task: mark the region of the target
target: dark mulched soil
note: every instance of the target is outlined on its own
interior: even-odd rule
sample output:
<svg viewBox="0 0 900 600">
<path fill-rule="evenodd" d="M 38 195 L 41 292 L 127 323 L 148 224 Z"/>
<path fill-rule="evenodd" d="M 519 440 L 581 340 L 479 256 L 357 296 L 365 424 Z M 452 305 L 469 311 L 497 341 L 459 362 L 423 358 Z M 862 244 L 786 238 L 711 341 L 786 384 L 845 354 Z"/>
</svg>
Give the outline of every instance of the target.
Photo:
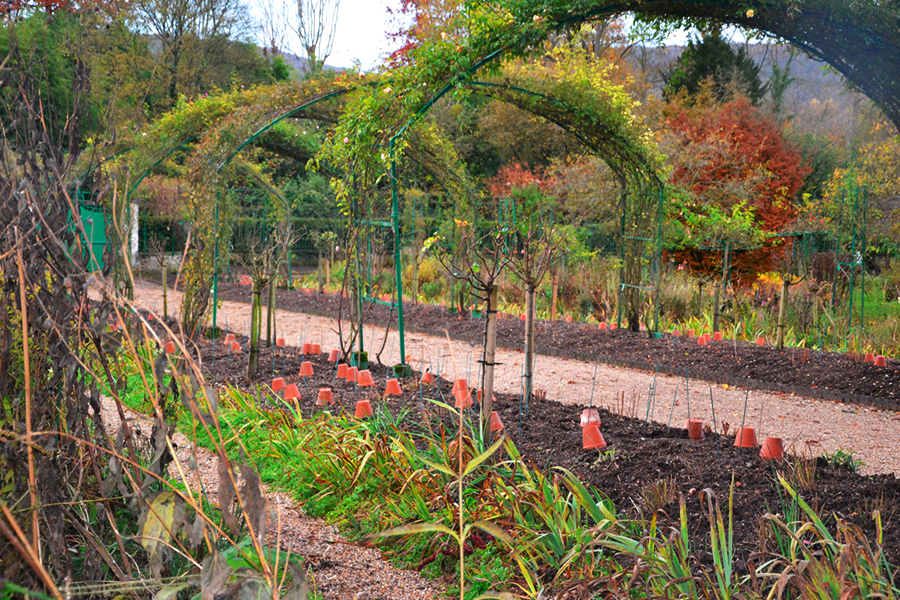
<svg viewBox="0 0 900 600">
<path fill-rule="evenodd" d="M 577 353 L 646 364 L 649 371 L 659 363 L 682 371 L 688 368 L 693 377 L 725 382 L 727 377 L 742 381 L 748 378 L 793 387 L 792 392 L 803 393 L 804 388 L 813 394 L 816 389 L 900 402 L 900 360 L 887 360 L 888 367 L 878 367 L 862 361 L 860 356 L 791 348 L 780 352 L 771 347 L 761 347 L 743 342 L 712 342 L 709 347 L 698 347 L 696 339 L 687 339 L 666 334 L 660 339 L 650 338 L 647 334 L 622 330 L 602 331 L 595 325 L 577 322 L 552 322 L 539 320 L 536 327 L 538 351 L 557 351 L 570 355 Z M 407 327 L 427 331 L 447 329 L 452 336 L 479 343 L 483 337 L 484 320 L 453 315 L 445 308 L 430 305 L 405 303 L 404 316 Z M 338 317 L 341 296 L 335 294 L 308 294 L 291 290 L 277 290 L 278 309 Z M 524 338 L 524 322 L 507 316 L 498 322 L 498 346 L 510 349 L 521 349 Z M 368 322 L 396 326 L 396 312 L 383 305 L 371 304 L 366 309 Z M 250 288 L 234 283 L 220 284 L 219 298 L 233 301 L 250 302 Z M 347 316 L 346 300 L 342 315 Z"/>
<path fill-rule="evenodd" d="M 670 478 L 686 500 L 693 544 L 703 562 L 709 562 L 709 523 L 703 515 L 699 491 L 711 488 L 727 512 L 729 488 L 734 480 L 735 549 L 739 561 L 743 562 L 760 549 L 759 520 L 766 512 L 783 513 L 783 493 L 776 480 L 776 470 L 790 477 L 793 465 L 782 461 L 776 463 L 760 461 L 757 449 L 735 449 L 733 435 L 719 438 L 708 432 L 704 441 L 689 441 L 686 431 L 615 414 L 599 408 L 604 436 L 613 455 L 582 449 L 581 408 L 562 405 L 551 400 L 534 399 L 528 414 L 519 421 L 519 399 L 513 396 L 499 395 L 495 406 L 520 452 L 539 469 L 557 466 L 567 468 L 608 495 L 621 513 L 633 515 L 647 509 L 641 494 L 658 479 Z M 900 558 L 900 483 L 894 475 L 863 476 L 835 469 L 819 458 L 815 471 L 815 489 L 803 491 L 804 498 L 834 527 L 834 514 L 860 527 L 870 541 L 875 539 L 875 524 L 871 517 L 873 509 L 879 509 L 883 518 L 885 555 L 895 564 Z M 422 430 L 423 422 L 419 408 L 418 375 L 403 381 L 404 395 L 386 400 L 380 397 L 384 389 L 387 367 L 370 366 L 377 386 L 359 389 L 352 383 L 334 380 L 334 364 L 326 362 L 326 355 L 309 356 L 316 374 L 302 382 L 297 375 L 302 358 L 295 347 L 275 355 L 275 374 L 299 385 L 302 396 L 299 405 L 305 417 L 324 410 L 315 405 L 318 388 L 331 387 L 338 403 L 330 412 L 353 411 L 357 400 L 368 397 L 376 410 L 386 405 L 394 415 L 408 411 L 405 421 L 410 430 Z M 213 368 L 211 342 L 200 344 L 205 373 L 211 382 L 243 385 L 246 355 L 230 357 L 220 342 Z M 255 384 L 269 384 L 272 377 L 272 351 L 264 348 L 260 361 L 260 374 Z M 441 380 L 436 388 L 425 388 L 424 398 L 449 399 L 451 383 Z M 667 505 L 662 525 L 677 527 L 678 500 Z M 237 338 L 246 349 L 246 338 Z M 450 431 L 456 431 L 444 415 Z M 633 339 L 629 333 L 619 339 Z"/>
</svg>

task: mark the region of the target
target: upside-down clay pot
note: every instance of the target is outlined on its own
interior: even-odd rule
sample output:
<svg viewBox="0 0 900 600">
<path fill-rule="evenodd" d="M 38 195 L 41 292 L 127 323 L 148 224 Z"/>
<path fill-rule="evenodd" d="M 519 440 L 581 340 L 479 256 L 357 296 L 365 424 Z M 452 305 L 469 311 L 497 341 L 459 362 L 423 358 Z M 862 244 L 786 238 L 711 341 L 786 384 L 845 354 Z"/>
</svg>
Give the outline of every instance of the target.
<svg viewBox="0 0 900 600">
<path fill-rule="evenodd" d="M 607 445 L 600 430 L 596 425 L 590 426 L 582 429 L 583 433 L 583 449 L 597 449 L 606 447 Z"/>
<path fill-rule="evenodd" d="M 356 405 L 355 414 L 355 418 L 362 418 L 369 417 L 373 414 L 371 405 L 369 400 L 359 400 Z"/>
<path fill-rule="evenodd" d="M 276 343 L 276 347 L 284 347 L 285 343 L 285 340 L 282 338 L 277 338 Z"/>
<path fill-rule="evenodd" d="M 348 365 L 345 363 L 341 363 L 337 365 L 336 378 L 342 379 L 340 378 L 346 379 L 347 375 Z"/>
<path fill-rule="evenodd" d="M 704 436 L 703 429 L 703 424 L 702 420 L 693 418 L 688 420 L 686 424 L 686 428 L 688 432 L 689 439 L 694 440 L 703 440 Z"/>
<path fill-rule="evenodd" d="M 230 333 L 226 335 L 224 342 L 226 345 L 236 341 L 236 339 L 235 334 L 231 333 Z"/>
<path fill-rule="evenodd" d="M 695 331 L 692 329 L 688 329 L 686 333 L 686 336 L 690 338 L 693 338 L 695 335 Z"/>
<path fill-rule="evenodd" d="M 361 387 L 370 387 L 375 385 L 374 380 L 370 371 L 368 370 L 358 371 L 357 380 L 357 384 Z"/>
<path fill-rule="evenodd" d="M 583 428 L 591 426 L 600 426 L 601 422 L 597 408 L 587 408 L 582 411 L 580 422 L 580 426 Z"/>
<path fill-rule="evenodd" d="M 310 346 L 310 354 L 321 354 L 321 345 L 316 343 L 311 343 Z"/>
<path fill-rule="evenodd" d="M 864 362 L 870 362 L 874 363 L 875 357 L 874 353 L 866 353 L 864 358 Z"/>
<path fill-rule="evenodd" d="M 170 341 L 166 343 L 165 349 L 167 353 L 171 354 L 176 352 L 176 346 L 174 342 Z"/>
<path fill-rule="evenodd" d="M 766 460 L 779 460 L 783 458 L 783 442 L 781 438 L 773 437 L 766 437 L 761 447 L 760 454 L 760 458 Z"/>
<path fill-rule="evenodd" d="M 565 318 L 565 322 L 566 322 L 570 323 L 574 321 L 573 317 L 571 315 L 567 315 Z"/>
<path fill-rule="evenodd" d="M 760 337 L 757 338 L 756 343 L 759 347 L 760 345 L 761 347 L 766 345 L 766 340 L 765 338 L 760 336 Z"/>
<path fill-rule="evenodd" d="M 454 385 L 454 388 L 452 393 L 456 401 L 455 406 L 458 408 L 469 408 L 472 404 L 471 396 L 466 379 L 457 379 Z"/>
<path fill-rule="evenodd" d="M 697 341 L 698 345 L 702 346 L 706 346 L 707 345 L 707 341 L 705 336 L 701 336 L 697 338 Z"/>
<path fill-rule="evenodd" d="M 718 331 L 714 333 L 713 338 L 714 341 L 723 341 L 723 336 L 722 332 Z"/>
<path fill-rule="evenodd" d="M 330 352 L 328 359 L 328 362 L 337 362 L 337 361 L 339 357 L 339 350 L 335 349 Z"/>
<path fill-rule="evenodd" d="M 240 344 L 236 342 L 232 342 L 231 347 L 232 352 L 237 353 L 241 353 L 242 349 Z"/>
<path fill-rule="evenodd" d="M 391 378 L 386 380 L 386 384 L 385 393 L 386 396 L 395 395 L 402 395 L 402 391 L 400 387 L 399 382 L 396 378 Z"/>
<path fill-rule="evenodd" d="M 744 448 L 756 447 L 758 444 L 755 428 L 749 427 L 739 427 L 736 431 L 735 447 Z"/>
<path fill-rule="evenodd" d="M 496 431 L 503 430 L 504 426 L 497 411 L 492 411 L 491 414 L 490 427 L 490 431 Z"/>
<path fill-rule="evenodd" d="M 602 321 L 599 325 L 599 330 L 607 330 L 607 323 L 603 322 Z"/>
<path fill-rule="evenodd" d="M 673 330 L 673 331 L 672 335 L 675 337 L 680 337 L 681 335 L 681 331 L 679 330 Z"/>
<path fill-rule="evenodd" d="M 886 367 L 887 365 L 886 361 L 886 357 L 882 355 L 879 355 L 875 357 L 874 361 L 874 365 L 880 367 Z"/>
<path fill-rule="evenodd" d="M 300 373 L 301 377 L 309 376 L 313 376 L 314 373 L 312 365 L 310 361 L 303 361 L 301 364 Z"/>
<path fill-rule="evenodd" d="M 346 380 L 349 382 L 357 382 L 358 378 L 358 368 L 356 367 L 348 366 L 346 372 Z"/>
<path fill-rule="evenodd" d="M 277 392 L 285 388 L 285 383 L 283 378 L 280 377 L 273 379 L 271 388 L 272 387 L 273 391 Z"/>
<path fill-rule="evenodd" d="M 430 384 L 434 382 L 435 378 L 435 377 L 430 371 L 426 371 L 423 375 L 421 380 L 423 384 Z"/>
<path fill-rule="evenodd" d="M 329 388 L 320 388 L 318 394 L 318 398 L 316 404 L 319 406 L 329 405 L 334 403 L 333 391 Z"/>
<path fill-rule="evenodd" d="M 521 315 L 520 316 L 520 320 L 524 321 L 526 320 L 526 316 L 527 315 L 523 314 Z"/>
<path fill-rule="evenodd" d="M 311 352 L 311 344 L 309 343 L 303 343 L 302 346 L 301 353 L 305 355 L 310 354 Z"/>
<path fill-rule="evenodd" d="M 618 327 L 619 326 L 615 323 L 611 324 L 610 323 L 609 329 L 612 330 L 616 330 Z"/>
<path fill-rule="evenodd" d="M 298 388 L 296 384 L 290 384 L 286 386 L 284 393 L 284 400 L 293 399 L 300 399 L 301 397 Z"/>
</svg>

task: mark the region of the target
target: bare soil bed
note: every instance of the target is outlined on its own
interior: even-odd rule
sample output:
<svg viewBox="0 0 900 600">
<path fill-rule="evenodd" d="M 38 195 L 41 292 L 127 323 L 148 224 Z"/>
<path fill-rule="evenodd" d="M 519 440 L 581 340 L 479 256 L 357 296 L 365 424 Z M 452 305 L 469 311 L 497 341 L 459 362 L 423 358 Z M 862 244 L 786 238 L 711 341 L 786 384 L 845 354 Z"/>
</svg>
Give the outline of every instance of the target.
<svg viewBox="0 0 900 600">
<path fill-rule="evenodd" d="M 708 488 L 714 492 L 727 511 L 729 489 L 734 479 L 735 548 L 740 561 L 746 561 L 760 547 L 759 519 L 767 512 L 784 514 L 783 503 L 787 496 L 777 482 L 778 471 L 790 477 L 794 461 L 764 462 L 758 456 L 758 450 L 734 448 L 734 437 L 707 433 L 705 441 L 689 441 L 685 429 L 645 421 L 599 409 L 608 446 L 603 452 L 583 450 L 580 423 L 581 407 L 561 404 L 550 399 L 535 399 L 520 421 L 519 396 L 497 394 L 496 408 L 521 453 L 541 469 L 557 466 L 565 467 L 607 494 L 619 511 L 632 514 L 645 509 L 644 490 L 659 479 L 671 478 L 678 492 L 686 498 L 692 540 L 701 555 L 709 546 L 709 527 L 698 492 Z M 433 418 L 442 418 L 451 433 L 456 430 L 449 417 L 422 398 L 449 399 L 452 384 L 442 379 L 433 387 L 418 388 L 419 374 L 402 382 L 403 396 L 382 398 L 388 368 L 370 365 L 376 385 L 370 388 L 357 388 L 354 383 L 336 380 L 334 363 L 328 363 L 325 355 L 301 357 L 298 347 L 274 354 L 274 374 L 298 385 L 302 396 L 299 405 L 304 417 L 326 410 L 316 405 L 318 388 L 332 387 L 336 402 L 329 412 L 353 411 L 357 400 L 369 399 L 376 410 L 386 407 L 395 415 L 402 414 L 404 424 L 412 431 L 425 430 L 421 407 L 427 405 Z M 879 509 L 884 523 L 884 552 L 892 563 L 900 560 L 900 483 L 894 475 L 861 476 L 842 469 L 835 469 L 822 458 L 815 461 L 815 485 L 803 491 L 804 498 L 834 525 L 836 516 L 860 527 L 869 540 L 876 539 L 872 510 Z M 245 357 L 229 359 L 223 345 L 206 342 L 199 345 L 203 367 L 210 382 L 234 384 L 250 390 L 244 381 Z M 273 375 L 273 352 L 264 348 L 260 358 L 260 374 L 253 386 L 270 383 Z M 663 525 L 677 526 L 678 504 L 676 499 L 667 506 Z M 315 374 L 302 380 L 297 375 L 302 359 L 312 361 Z M 262 399 L 272 410 L 278 407 L 263 392 Z M 248 341 L 238 336 L 244 349 Z M 215 367 L 211 358 L 216 347 Z"/>
<path fill-rule="evenodd" d="M 762 347 L 747 343 L 730 341 L 712 342 L 706 347 L 698 346 L 697 340 L 665 334 L 659 339 L 627 330 L 601 331 L 597 326 L 581 322 L 550 321 L 538 320 L 536 335 L 539 353 L 585 360 L 597 359 L 605 363 L 683 375 L 687 368 L 691 378 L 743 387 L 749 379 L 751 387 L 804 395 L 815 398 L 868 404 L 891 410 L 900 409 L 900 361 L 888 360 L 887 367 L 878 367 L 863 361 L 861 356 L 796 348 L 779 351 L 770 346 Z M 451 314 L 447 308 L 424 304 L 404 303 L 405 326 L 425 333 L 446 331 L 455 338 L 479 343 L 483 335 L 484 320 Z M 277 290 L 277 309 L 336 317 L 340 310 L 340 295 L 334 294 L 304 293 L 292 290 Z M 498 346 L 521 351 L 524 338 L 524 322 L 507 316 L 498 322 Z M 372 304 L 366 307 L 367 322 L 396 326 L 396 312 L 384 305 Z M 234 283 L 220 284 L 219 299 L 250 302 L 250 288 Z M 343 316 L 348 316 L 345 301 Z"/>
</svg>

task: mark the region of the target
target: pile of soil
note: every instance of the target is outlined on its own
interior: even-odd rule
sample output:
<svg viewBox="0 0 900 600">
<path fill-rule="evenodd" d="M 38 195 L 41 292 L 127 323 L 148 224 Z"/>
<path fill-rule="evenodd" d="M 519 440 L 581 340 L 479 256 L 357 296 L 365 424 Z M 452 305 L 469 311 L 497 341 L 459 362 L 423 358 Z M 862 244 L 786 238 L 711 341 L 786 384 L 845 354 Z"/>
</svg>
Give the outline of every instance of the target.
<svg viewBox="0 0 900 600">
<path fill-rule="evenodd" d="M 587 323 L 538 320 L 536 324 L 537 353 L 600 362 L 684 376 L 686 368 L 692 378 L 742 387 L 749 382 L 753 388 L 790 393 L 822 399 L 867 404 L 891 410 L 900 410 L 900 360 L 887 360 L 887 367 L 877 367 L 862 360 L 862 356 L 796 348 L 779 351 L 770 346 L 762 347 L 744 342 L 727 341 L 711 342 L 709 346 L 698 346 L 697 340 L 664 333 L 661 338 L 621 329 L 609 331 Z M 455 339 L 478 343 L 483 339 L 484 320 L 452 314 L 447 308 L 426 304 L 404 303 L 404 317 L 406 328 L 441 335 L 444 328 Z M 348 316 L 346 299 L 341 313 L 341 295 L 310 293 L 278 289 L 277 309 L 333 317 Z M 498 347 L 521 351 L 524 339 L 524 322 L 505 315 L 498 323 Z M 396 310 L 380 304 L 366 304 L 366 322 L 396 326 L 397 320 Z M 250 303 L 250 288 L 234 283 L 219 284 L 219 299 Z"/>
<path fill-rule="evenodd" d="M 520 414 L 519 397 L 498 394 L 495 407 L 519 451 L 538 468 L 565 467 L 609 497 L 622 515 L 648 514 L 648 505 L 643 496 L 660 480 L 670 479 L 675 491 L 660 518 L 662 527 L 678 527 L 678 494 L 685 497 L 693 547 L 705 563 L 709 557 L 709 525 L 700 496 L 701 490 L 712 489 L 727 516 L 728 495 L 734 481 L 734 542 L 737 559 L 743 562 L 760 549 L 759 519 L 767 512 L 783 514 L 787 496 L 776 480 L 781 471 L 791 482 L 795 461 L 762 462 L 756 449 L 734 448 L 734 435 L 717 435 L 708 430 L 703 441 L 689 440 L 685 429 L 669 427 L 601 409 L 602 432 L 609 447 L 602 450 L 582 450 L 581 407 L 566 406 L 549 399 L 534 399 L 525 414 Z M 260 359 L 260 375 L 248 386 L 244 381 L 246 357 L 230 357 L 224 345 L 207 342 L 199 344 L 204 371 L 210 383 L 230 383 L 251 391 L 273 410 L 279 403 L 267 399 L 273 374 L 299 386 L 301 398 L 298 404 L 304 417 L 326 410 L 316 405 L 318 388 L 332 387 L 337 404 L 329 412 L 354 411 L 356 400 L 369 399 L 376 410 L 386 407 L 411 431 L 421 432 L 425 428 L 420 407 L 422 398 L 437 398 L 451 403 L 451 382 L 439 379 L 434 385 L 420 389 L 418 373 L 402 382 L 403 395 L 382 398 L 388 367 L 369 365 L 377 385 L 366 389 L 335 378 L 335 364 L 327 362 L 327 355 L 301 356 L 299 348 L 262 349 Z M 867 477 L 830 466 L 825 460 L 816 460 L 814 484 L 801 492 L 806 501 L 819 511 L 833 529 L 835 515 L 859 527 L 870 541 L 875 539 L 876 531 L 871 511 L 879 509 L 884 523 L 884 553 L 893 564 L 900 560 L 900 482 L 893 474 Z M 302 380 L 297 374 L 303 360 L 311 360 L 315 374 Z M 446 413 L 443 417 L 451 436 L 456 428 Z M 442 412 L 426 402 L 432 414 Z M 237 337 L 245 349 L 248 340 Z"/>
</svg>

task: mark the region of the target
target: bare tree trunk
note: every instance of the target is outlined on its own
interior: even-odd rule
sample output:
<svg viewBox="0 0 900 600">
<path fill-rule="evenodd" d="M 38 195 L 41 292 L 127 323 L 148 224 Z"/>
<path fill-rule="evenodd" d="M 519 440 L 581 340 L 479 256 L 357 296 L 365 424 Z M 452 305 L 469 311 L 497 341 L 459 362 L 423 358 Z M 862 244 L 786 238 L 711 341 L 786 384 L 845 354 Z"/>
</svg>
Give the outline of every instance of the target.
<svg viewBox="0 0 900 600">
<path fill-rule="evenodd" d="M 417 248 L 414 252 L 411 268 L 412 268 L 412 279 L 411 283 L 412 291 L 413 303 L 418 305 L 419 281 L 419 252 Z"/>
<path fill-rule="evenodd" d="M 552 277 L 552 290 L 551 297 L 550 320 L 552 322 L 556 321 L 557 316 L 558 294 L 558 277 L 555 273 Z"/>
<path fill-rule="evenodd" d="M 781 296 L 779 303 L 779 309 L 776 346 L 778 350 L 782 350 L 784 345 L 784 315 L 787 298 L 789 292 L 790 276 L 784 276 L 782 285 Z"/>
<path fill-rule="evenodd" d="M 167 304 L 167 266 L 164 261 L 165 261 L 165 256 L 162 259 L 162 289 L 163 311 L 163 320 L 166 321 L 168 317 Z"/>
<path fill-rule="evenodd" d="M 275 282 L 273 277 L 269 283 L 267 310 L 267 327 L 266 344 L 267 348 L 271 348 L 273 345 L 273 339 L 276 325 L 275 320 L 276 303 Z"/>
<path fill-rule="evenodd" d="M 322 253 L 321 251 L 318 252 L 317 269 L 317 275 L 318 289 L 319 293 L 323 293 L 324 291 L 323 263 L 323 258 Z"/>
<path fill-rule="evenodd" d="M 719 322 L 720 310 L 719 312 L 721 289 L 721 282 L 717 282 L 716 284 L 714 296 L 714 303 L 713 326 L 713 332 L 719 331 Z"/>
<path fill-rule="evenodd" d="M 258 370 L 259 341 L 261 324 L 261 286 L 254 281 L 251 308 L 250 345 L 248 366 L 246 379 L 249 384 L 256 375 Z"/>
<path fill-rule="evenodd" d="M 719 284 L 716 290 L 716 294 L 714 311 L 713 330 L 714 332 L 719 331 L 720 313 L 720 300 L 724 297 L 728 274 L 728 268 L 730 257 L 730 244 L 726 243 L 723 261 L 722 276 Z"/>
<path fill-rule="evenodd" d="M 325 283 L 326 287 L 331 287 L 331 262 L 329 259 L 325 259 Z"/>
<path fill-rule="evenodd" d="M 498 303 L 498 286 L 494 285 L 488 297 L 486 310 L 487 314 L 484 353 L 484 371 L 482 400 L 483 436 L 485 440 L 490 439 L 491 414 L 493 410 L 494 367 L 497 331 L 497 316 L 496 311 Z"/>
<path fill-rule="evenodd" d="M 530 402 L 533 386 L 534 349 L 535 317 L 536 308 L 535 304 L 536 286 L 530 283 L 526 287 L 526 321 L 525 344 L 525 384 L 526 404 Z"/>
</svg>

